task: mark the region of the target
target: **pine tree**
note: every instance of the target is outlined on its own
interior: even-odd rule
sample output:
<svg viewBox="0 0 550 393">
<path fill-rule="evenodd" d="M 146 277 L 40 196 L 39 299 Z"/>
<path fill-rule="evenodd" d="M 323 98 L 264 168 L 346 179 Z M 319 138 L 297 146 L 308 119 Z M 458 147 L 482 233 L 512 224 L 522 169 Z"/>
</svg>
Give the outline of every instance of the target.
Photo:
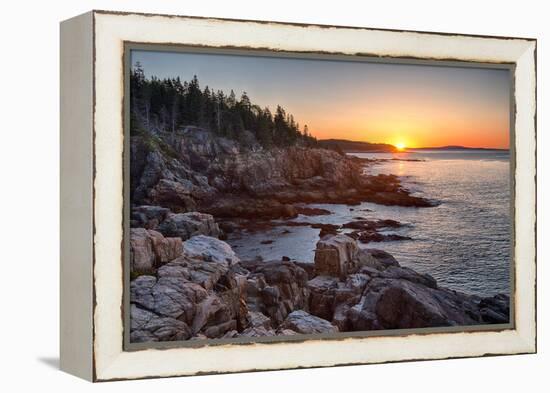
<svg viewBox="0 0 550 393">
<path fill-rule="evenodd" d="M 196 125 L 216 133 L 237 140 L 245 147 L 251 143 L 249 132 L 253 134 L 258 142 L 265 148 L 290 146 L 298 143 L 303 146 L 316 146 L 316 139 L 311 136 L 306 125 L 302 133 L 292 114 L 286 112 L 282 106 L 278 105 L 274 116 L 268 107 L 263 109 L 254 104 L 246 92 L 242 93 L 238 102 L 232 89 L 227 97 L 221 89 L 216 92 L 207 85 L 202 91 L 196 74 L 190 81 L 182 82 L 179 77 L 160 80 L 156 77 L 147 78 L 141 64 L 136 63 L 130 72 L 130 87 L 131 131 L 132 135 L 143 135 L 143 133 L 174 132 L 182 127 Z"/>
</svg>

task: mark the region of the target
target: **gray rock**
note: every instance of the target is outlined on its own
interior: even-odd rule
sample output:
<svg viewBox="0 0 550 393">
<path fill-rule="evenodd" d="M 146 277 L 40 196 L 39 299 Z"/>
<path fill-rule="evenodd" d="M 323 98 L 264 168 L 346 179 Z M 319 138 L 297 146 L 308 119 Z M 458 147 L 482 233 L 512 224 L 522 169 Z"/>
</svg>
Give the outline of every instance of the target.
<svg viewBox="0 0 550 393">
<path fill-rule="evenodd" d="M 141 276 L 130 282 L 130 298 L 132 303 L 140 307 L 150 311 L 160 316 L 169 317 L 183 321 L 190 325 L 192 324 L 195 317 L 198 305 L 207 298 L 208 294 L 204 288 L 197 284 L 183 280 L 177 277 L 162 277 L 158 279 L 152 276 Z"/>
<path fill-rule="evenodd" d="M 259 337 L 266 337 L 275 336 L 277 335 L 273 329 L 268 328 L 261 326 L 257 326 L 259 327 L 250 327 L 244 330 L 240 335 L 242 337 L 252 337 L 250 338 Z"/>
<path fill-rule="evenodd" d="M 266 329 L 271 329 L 272 327 L 272 323 L 270 318 L 263 314 L 264 313 L 254 311 L 250 311 L 248 314 L 248 318 L 250 326 L 251 327 L 262 327 Z"/>
<path fill-rule="evenodd" d="M 314 316 L 302 310 L 297 310 L 290 313 L 280 327 L 282 329 L 289 329 L 302 334 L 334 333 L 338 332 L 338 328 L 325 320 Z"/>
<path fill-rule="evenodd" d="M 397 260 L 390 254 L 382 250 L 372 249 L 360 249 L 357 253 L 355 257 L 357 261 L 359 267 L 365 266 L 373 268 L 377 270 L 383 270 L 391 266 L 399 267 L 400 266 Z"/>
<path fill-rule="evenodd" d="M 395 278 L 402 279 L 423 285 L 430 288 L 437 288 L 437 282 L 431 275 L 427 274 L 421 274 L 409 268 L 403 267 L 390 266 L 382 272 L 381 271 L 380 277 L 387 278 Z"/>
<path fill-rule="evenodd" d="M 307 309 L 308 305 L 309 291 L 307 287 L 307 273 L 301 268 L 289 261 L 268 261 L 264 262 L 243 262 L 243 266 L 252 272 L 247 279 L 247 302 L 251 311 L 258 311 L 270 317 L 274 326 L 279 325 L 291 311 L 298 309 Z"/>
<path fill-rule="evenodd" d="M 198 212 L 186 212 L 188 213 L 169 214 L 162 223 L 158 226 L 157 230 L 166 236 L 179 237 L 183 240 L 186 240 L 197 235 L 203 235 L 217 237 L 220 235 L 220 230 L 212 215 Z"/>
<path fill-rule="evenodd" d="M 280 329 L 276 331 L 277 336 L 278 335 L 285 336 L 293 336 L 298 334 L 298 333 L 290 329 Z"/>
<path fill-rule="evenodd" d="M 321 318 L 334 322 L 335 315 L 335 311 L 343 305 L 352 305 L 358 302 L 363 291 L 370 279 L 369 275 L 363 274 L 349 274 L 345 280 L 329 276 L 318 276 L 308 282 L 308 287 L 310 291 L 309 306 L 310 313 Z"/>
<path fill-rule="evenodd" d="M 412 328 L 464 325 L 475 325 L 483 322 L 483 317 L 479 307 L 479 302 L 475 297 L 448 290 L 425 285 L 427 282 L 412 280 L 405 278 L 374 278 L 368 283 L 360 302 L 347 311 L 347 316 L 352 329 L 360 330 Z"/>
<path fill-rule="evenodd" d="M 317 276 L 308 282 L 308 287 L 310 291 L 309 306 L 309 310 L 311 314 L 327 320 L 332 320 L 335 304 L 335 294 L 340 282 L 339 278 L 328 276 Z"/>
<path fill-rule="evenodd" d="M 149 192 L 149 199 L 153 204 L 172 207 L 177 211 L 192 211 L 196 209 L 196 205 L 195 201 L 192 197 L 193 185 L 191 181 L 183 179 L 177 181 L 165 179 L 160 179 L 158 183 Z"/>
<path fill-rule="evenodd" d="M 132 218 L 136 220 L 136 225 L 140 227 L 144 227 L 147 229 L 155 229 L 166 217 L 170 213 L 169 209 L 158 206 L 143 205 L 141 206 L 132 207 Z"/>
<path fill-rule="evenodd" d="M 140 308 L 133 304 L 130 311 L 131 330 L 130 341 L 134 343 L 157 341 L 175 341 L 186 340 L 191 337 L 191 330 L 185 322 L 169 317 L 162 317 L 144 309 Z"/>
<path fill-rule="evenodd" d="M 236 264 L 240 261 L 236 254 L 228 244 L 222 241 L 212 237 L 202 235 L 198 235 L 191 238 L 183 243 L 183 253 L 190 258 L 199 258 L 208 262 L 210 261 L 220 263 L 229 266 Z"/>
</svg>

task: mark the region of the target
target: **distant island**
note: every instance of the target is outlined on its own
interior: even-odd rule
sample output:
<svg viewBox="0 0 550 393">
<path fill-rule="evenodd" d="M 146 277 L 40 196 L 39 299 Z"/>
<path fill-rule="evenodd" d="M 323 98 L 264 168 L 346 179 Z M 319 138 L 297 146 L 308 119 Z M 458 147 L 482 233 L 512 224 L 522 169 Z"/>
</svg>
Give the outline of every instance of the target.
<svg viewBox="0 0 550 393">
<path fill-rule="evenodd" d="M 318 145 L 321 147 L 333 150 L 341 151 L 346 152 L 377 152 L 394 153 L 401 151 L 395 146 L 390 144 L 380 143 L 373 143 L 357 141 L 353 141 L 341 139 L 326 139 L 324 140 L 318 140 Z"/>
<path fill-rule="evenodd" d="M 407 148 L 407 150 L 445 150 L 449 151 L 456 150 L 474 150 L 495 151 L 508 151 L 509 149 L 492 148 L 476 147 L 468 147 L 456 145 L 448 145 L 450 146 L 431 147 L 411 148 Z"/>
</svg>

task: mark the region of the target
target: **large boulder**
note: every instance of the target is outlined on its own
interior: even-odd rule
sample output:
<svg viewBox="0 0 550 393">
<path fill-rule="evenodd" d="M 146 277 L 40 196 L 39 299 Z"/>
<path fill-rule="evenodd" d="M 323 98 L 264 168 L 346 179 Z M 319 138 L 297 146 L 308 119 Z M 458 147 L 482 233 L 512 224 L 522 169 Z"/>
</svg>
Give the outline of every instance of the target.
<svg viewBox="0 0 550 393">
<path fill-rule="evenodd" d="M 172 318 L 159 316 L 151 312 L 132 304 L 130 311 L 130 320 L 131 328 L 130 339 L 132 343 L 166 341 L 175 341 L 186 340 L 190 338 L 192 333 L 190 328 L 185 322 Z"/>
<path fill-rule="evenodd" d="M 212 215 L 198 212 L 186 212 L 188 213 L 169 214 L 162 223 L 158 226 L 157 230 L 166 236 L 179 237 L 183 240 L 186 240 L 197 235 L 203 235 L 217 237 L 220 235 L 220 230 Z"/>
<path fill-rule="evenodd" d="M 490 305 L 491 298 L 481 299 L 477 297 L 446 289 L 440 288 L 418 273 L 415 279 L 410 271 L 398 278 L 383 278 L 383 275 L 372 279 L 367 285 L 359 302 L 347 310 L 342 318 L 347 320 L 346 322 L 351 330 L 368 330 L 418 328 L 448 326 L 463 326 L 487 323 L 507 323 L 509 319 L 509 306 L 505 299 L 500 305 Z M 495 320 L 491 320 L 493 316 L 497 316 Z"/>
<path fill-rule="evenodd" d="M 295 264 L 289 261 L 275 261 L 255 262 L 243 262 L 243 266 L 251 272 L 247 278 L 247 302 L 250 310 L 260 312 L 271 318 L 274 326 L 280 325 L 288 314 L 294 310 L 308 308 L 309 291 L 307 287 L 308 274 L 304 270 Z"/>
<path fill-rule="evenodd" d="M 343 277 L 353 270 L 356 264 L 355 258 L 359 249 L 355 240 L 345 235 L 337 235 L 333 236 L 327 236 L 320 240 L 317 244 L 315 252 L 315 271 L 317 275 L 325 275 L 337 277 Z"/>
<path fill-rule="evenodd" d="M 183 250 L 182 242 L 180 238 L 165 238 L 161 233 L 151 230 L 147 230 L 143 228 L 131 228 L 130 233 L 130 263 L 131 271 L 136 272 L 150 272 L 160 265 L 176 258 L 182 254 Z"/>
<path fill-rule="evenodd" d="M 338 328 L 325 320 L 312 315 L 302 310 L 297 310 L 290 313 L 280 327 L 280 329 L 289 329 L 298 333 L 305 334 L 334 333 L 338 333 Z"/>
<path fill-rule="evenodd" d="M 310 313 L 321 318 L 331 321 L 338 326 L 341 331 L 345 330 L 344 325 L 336 323 L 335 318 L 337 311 L 342 309 L 345 306 L 355 305 L 360 299 L 362 293 L 370 279 L 370 275 L 359 273 L 349 275 L 344 279 L 328 276 L 318 276 L 308 282 L 308 287 L 310 291 L 309 306 Z"/>
<path fill-rule="evenodd" d="M 261 312 L 253 311 L 249 311 L 248 315 L 249 325 L 251 327 L 256 327 L 254 328 L 262 327 L 266 329 L 271 329 L 272 327 L 272 323 L 271 319 L 262 313 Z"/>
<path fill-rule="evenodd" d="M 182 279 L 178 277 L 171 277 L 167 276 L 158 278 L 152 276 L 141 275 L 130 283 L 130 298 L 132 303 L 140 307 L 151 311 L 160 316 L 173 318 L 183 321 L 189 325 L 192 324 L 196 314 L 197 305 L 206 299 L 208 295 L 207 291 L 199 285 Z"/>
<path fill-rule="evenodd" d="M 147 205 L 138 206 L 132 207 L 131 214 L 131 219 L 132 227 L 143 227 L 147 229 L 155 229 L 166 217 L 170 213 L 169 209 L 158 206 Z"/>
<path fill-rule="evenodd" d="M 332 320 L 334 311 L 335 295 L 337 289 L 338 289 L 340 282 L 339 278 L 330 276 L 324 276 L 320 275 L 308 281 L 308 287 L 310 291 L 309 306 L 309 311 L 314 315 L 327 320 Z"/>
<path fill-rule="evenodd" d="M 198 235 L 191 238 L 183 243 L 183 253 L 190 258 L 199 258 L 207 262 L 211 261 L 223 264 L 229 266 L 237 264 L 240 261 L 238 257 L 229 245 L 225 242 L 212 237 L 202 235 Z"/>
<path fill-rule="evenodd" d="M 151 202 L 156 205 L 167 206 L 174 209 L 176 211 L 192 211 L 196 209 L 196 203 L 192 197 L 193 185 L 191 181 L 183 179 L 179 181 L 175 181 L 166 179 L 160 179 L 158 183 L 149 191 L 149 198 Z"/>
<path fill-rule="evenodd" d="M 372 249 L 360 249 L 356 255 L 357 265 L 361 267 L 365 266 L 373 268 L 377 270 L 383 270 L 387 268 L 392 266 L 399 267 L 400 265 L 396 259 L 392 255 L 385 251 L 376 249 Z"/>
</svg>

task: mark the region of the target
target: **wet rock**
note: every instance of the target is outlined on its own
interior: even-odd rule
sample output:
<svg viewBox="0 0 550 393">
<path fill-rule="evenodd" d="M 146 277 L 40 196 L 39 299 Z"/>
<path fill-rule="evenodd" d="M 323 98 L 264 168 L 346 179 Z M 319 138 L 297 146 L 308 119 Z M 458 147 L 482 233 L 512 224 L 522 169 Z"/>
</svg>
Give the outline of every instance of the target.
<svg viewBox="0 0 550 393">
<path fill-rule="evenodd" d="M 358 220 L 349 222 L 342 225 L 343 228 L 354 229 L 362 231 L 371 231 L 382 228 L 399 228 L 403 226 L 400 222 L 393 220 L 389 219 L 375 220 L 368 220 L 360 219 Z"/>
<path fill-rule="evenodd" d="M 332 224 L 313 223 L 312 225 L 311 223 L 311 227 L 316 229 L 320 229 L 319 237 L 322 238 L 328 235 L 334 235 L 338 234 L 338 230 L 340 229 L 340 226 Z"/>
<path fill-rule="evenodd" d="M 400 266 L 398 262 L 392 255 L 387 252 L 382 250 L 374 249 L 368 248 L 370 249 L 360 249 L 356 255 L 357 263 L 359 267 L 370 267 L 376 270 L 383 270 L 391 266 Z"/>
<path fill-rule="evenodd" d="M 338 332 L 338 328 L 327 321 L 318 317 L 312 315 L 302 310 L 297 310 L 290 313 L 281 325 L 280 329 L 289 329 L 298 333 L 303 334 L 335 333 Z"/>
<path fill-rule="evenodd" d="M 355 231 L 350 233 L 346 233 L 346 235 L 365 244 L 367 243 L 376 242 L 396 241 L 405 240 L 413 240 L 409 237 L 396 234 L 383 234 L 378 232 L 374 230 L 369 230 L 365 231 Z"/>
<path fill-rule="evenodd" d="M 183 241 L 197 235 L 203 235 L 215 237 L 219 236 L 221 232 L 212 215 L 196 212 L 187 212 L 189 213 L 168 214 L 163 222 L 158 226 L 157 230 L 166 236 L 175 237 L 180 237 Z"/>
<path fill-rule="evenodd" d="M 317 275 L 326 275 L 340 277 L 347 275 L 348 271 L 351 271 L 355 265 L 355 257 L 358 251 L 357 243 L 352 239 L 344 235 L 337 235 L 333 236 L 328 236 L 320 240 L 317 244 L 315 252 L 315 270 Z"/>
<path fill-rule="evenodd" d="M 320 208 L 316 208 L 300 206 L 295 206 L 295 211 L 296 209 L 297 214 L 303 214 L 301 215 L 311 216 L 328 215 L 333 214 L 328 210 Z"/>
<path fill-rule="evenodd" d="M 427 274 L 421 274 L 409 268 L 403 267 L 390 266 L 380 273 L 380 277 L 387 278 L 401 279 L 405 280 L 425 286 L 429 288 L 437 289 L 437 282 L 431 275 Z"/>
</svg>

